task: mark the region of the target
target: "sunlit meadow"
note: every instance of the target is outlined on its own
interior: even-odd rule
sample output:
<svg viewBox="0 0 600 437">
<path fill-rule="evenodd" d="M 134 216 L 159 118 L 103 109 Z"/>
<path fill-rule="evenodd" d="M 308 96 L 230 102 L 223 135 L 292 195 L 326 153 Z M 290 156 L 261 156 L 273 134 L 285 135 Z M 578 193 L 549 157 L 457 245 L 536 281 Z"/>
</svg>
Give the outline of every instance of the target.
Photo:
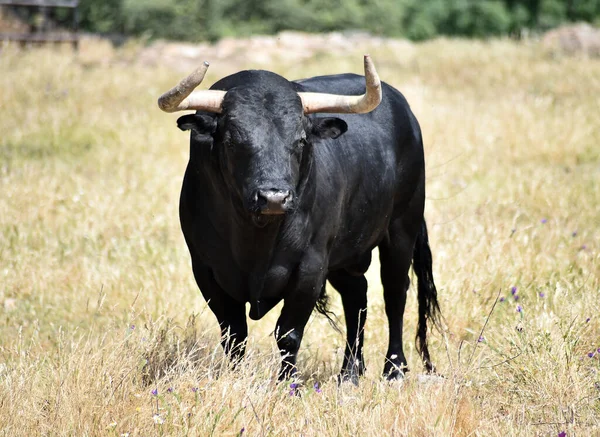
<svg viewBox="0 0 600 437">
<path fill-rule="evenodd" d="M 369 272 L 369 312 L 365 340 L 367 372 L 358 387 L 335 382 L 343 357 L 344 339 L 321 315 L 311 318 L 300 355 L 301 382 L 276 384 L 278 356 L 272 336 L 278 308 L 259 322 L 251 322 L 247 360 L 234 372 L 228 367 L 218 343 L 218 327 L 196 287 L 178 220 L 178 195 L 188 155 L 188 136 L 175 128 L 176 116 L 158 111 L 155 98 L 183 75 L 169 66 L 147 67 L 136 61 L 138 47 L 129 45 L 114 51 L 99 43 L 87 42 L 78 54 L 52 48 L 21 50 L 8 46 L 0 51 L 0 435 L 231 436 L 413 436 L 600 435 L 600 60 L 550 56 L 532 42 L 438 40 L 396 50 L 370 48 L 381 77 L 404 92 L 423 127 L 428 177 L 426 212 L 445 330 L 432 334 L 432 355 L 444 379 L 425 379 L 413 342 L 416 325 L 415 289 L 411 289 L 405 324 L 405 349 L 411 369 L 404 383 L 386 383 L 380 377 L 387 344 L 387 329 L 376 261 Z M 242 54 L 237 65 L 212 63 L 206 83 L 243 68 L 268 68 L 292 79 L 311 75 L 361 70 L 361 50 L 349 55 L 323 51 L 301 63 L 276 59 L 264 64 Z M 340 302 L 332 289 L 333 306 L 343 324 Z"/>
</svg>

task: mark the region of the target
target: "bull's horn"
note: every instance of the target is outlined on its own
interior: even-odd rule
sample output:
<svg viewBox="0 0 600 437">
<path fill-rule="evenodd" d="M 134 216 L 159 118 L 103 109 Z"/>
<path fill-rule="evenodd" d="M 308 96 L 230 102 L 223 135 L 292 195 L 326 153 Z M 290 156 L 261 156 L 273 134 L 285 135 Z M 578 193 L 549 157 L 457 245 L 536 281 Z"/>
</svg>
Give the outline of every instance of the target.
<svg viewBox="0 0 600 437">
<path fill-rule="evenodd" d="M 369 55 L 364 55 L 364 66 L 366 85 L 366 90 L 365 94 L 357 96 L 337 95 L 331 94 L 304 92 L 298 92 L 301 99 L 305 113 L 366 113 L 375 109 L 381 101 L 382 97 L 382 90 L 380 80 L 373 63 Z"/>
<path fill-rule="evenodd" d="M 191 74 L 185 78 L 176 86 L 162 95 L 158 100 L 158 105 L 160 109 L 166 112 L 174 112 L 186 110 L 201 110 L 211 112 L 220 113 L 223 99 L 226 93 L 225 91 L 211 90 L 193 91 L 203 80 L 209 65 L 206 60 L 202 65 Z"/>
</svg>

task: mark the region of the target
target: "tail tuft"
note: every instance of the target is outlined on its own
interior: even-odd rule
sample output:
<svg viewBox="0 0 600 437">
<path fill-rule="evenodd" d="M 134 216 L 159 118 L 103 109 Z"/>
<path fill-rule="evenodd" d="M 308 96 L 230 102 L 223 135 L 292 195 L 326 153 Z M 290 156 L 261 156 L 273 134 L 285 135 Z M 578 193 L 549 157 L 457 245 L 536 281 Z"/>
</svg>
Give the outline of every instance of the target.
<svg viewBox="0 0 600 437">
<path fill-rule="evenodd" d="M 326 288 L 324 283 L 320 295 L 316 303 L 315 308 L 317 312 L 325 316 L 330 324 L 338 333 L 343 334 L 338 325 L 339 320 L 333 312 L 329 310 L 329 297 L 326 292 Z"/>
<path fill-rule="evenodd" d="M 424 220 L 416 241 L 413 256 L 413 268 L 418 280 L 418 297 L 419 315 L 416 339 L 417 348 L 422 358 L 427 371 L 431 373 L 435 372 L 435 367 L 431 361 L 427 343 L 428 320 L 431 320 L 437 329 L 441 329 L 441 324 L 440 320 L 441 314 L 437 298 L 437 290 L 434 282 L 432 270 L 432 256 L 429 244 L 426 222 Z"/>
</svg>

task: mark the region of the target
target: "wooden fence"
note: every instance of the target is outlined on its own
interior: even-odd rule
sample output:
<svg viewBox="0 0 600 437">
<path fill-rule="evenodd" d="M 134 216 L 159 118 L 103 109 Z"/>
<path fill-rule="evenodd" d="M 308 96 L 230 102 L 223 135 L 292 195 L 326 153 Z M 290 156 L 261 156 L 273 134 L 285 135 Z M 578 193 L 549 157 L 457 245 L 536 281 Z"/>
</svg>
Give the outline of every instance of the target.
<svg viewBox="0 0 600 437">
<path fill-rule="evenodd" d="M 31 27 L 29 32 L 0 32 L 0 40 L 18 41 L 24 44 L 43 43 L 71 43 L 76 50 L 78 48 L 79 40 L 79 20 L 78 9 L 79 0 L 0 0 L 0 8 L 4 6 L 8 6 L 36 8 L 39 14 L 36 25 Z M 49 11 L 54 8 L 67 8 L 71 10 L 72 22 L 72 28 L 67 31 L 62 31 L 58 32 L 50 29 L 48 17 Z"/>
</svg>

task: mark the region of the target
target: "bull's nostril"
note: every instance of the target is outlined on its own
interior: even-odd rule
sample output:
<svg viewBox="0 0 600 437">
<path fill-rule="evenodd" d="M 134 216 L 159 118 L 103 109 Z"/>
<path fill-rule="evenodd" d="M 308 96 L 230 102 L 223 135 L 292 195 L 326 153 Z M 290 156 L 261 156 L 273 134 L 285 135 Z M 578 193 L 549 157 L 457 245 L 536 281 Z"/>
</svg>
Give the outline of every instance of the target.
<svg viewBox="0 0 600 437">
<path fill-rule="evenodd" d="M 257 190 L 255 197 L 257 198 L 255 201 L 257 206 L 259 207 L 262 214 L 281 214 L 285 213 L 287 206 L 292 199 L 291 190 L 267 189 L 264 190 Z"/>
</svg>

